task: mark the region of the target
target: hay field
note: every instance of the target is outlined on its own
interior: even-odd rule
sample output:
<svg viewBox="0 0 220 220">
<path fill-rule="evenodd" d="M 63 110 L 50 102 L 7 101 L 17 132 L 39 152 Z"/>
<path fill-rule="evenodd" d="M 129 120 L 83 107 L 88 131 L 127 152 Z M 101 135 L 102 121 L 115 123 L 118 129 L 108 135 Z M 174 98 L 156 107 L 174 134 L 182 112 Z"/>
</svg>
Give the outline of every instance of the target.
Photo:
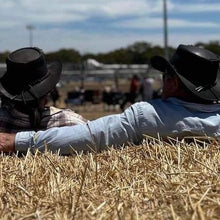
<svg viewBox="0 0 220 220">
<path fill-rule="evenodd" d="M 0 155 L 0 219 L 125 219 L 220 219 L 220 159 L 219 142 L 211 141 L 206 144 L 199 140 L 195 140 L 189 144 L 182 142 L 175 141 L 168 143 L 153 139 L 150 142 L 145 140 L 141 146 L 126 146 L 122 149 L 115 150 L 111 148 L 101 153 L 90 153 L 86 155 L 74 155 L 67 157 L 56 154 L 52 155 L 48 152 L 42 154 L 38 152 L 21 157 Z"/>
</svg>

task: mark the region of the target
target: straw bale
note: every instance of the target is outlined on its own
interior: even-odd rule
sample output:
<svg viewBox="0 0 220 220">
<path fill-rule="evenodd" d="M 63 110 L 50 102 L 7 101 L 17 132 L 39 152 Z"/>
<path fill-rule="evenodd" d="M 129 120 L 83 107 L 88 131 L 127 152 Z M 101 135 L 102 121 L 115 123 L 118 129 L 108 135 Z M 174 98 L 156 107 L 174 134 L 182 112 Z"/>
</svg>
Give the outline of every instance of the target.
<svg viewBox="0 0 220 220">
<path fill-rule="evenodd" d="M 181 141 L 170 139 L 167 143 L 157 139 L 148 139 L 137 147 L 131 144 L 120 149 L 110 148 L 105 152 L 73 155 L 68 157 L 48 152 L 44 153 L 37 152 L 33 154 L 28 152 L 26 156 L 0 155 L 0 219 L 219 219 L 220 211 L 220 148 L 219 143 L 213 140 L 204 141 L 193 137 L 191 143 L 185 140 Z"/>
</svg>

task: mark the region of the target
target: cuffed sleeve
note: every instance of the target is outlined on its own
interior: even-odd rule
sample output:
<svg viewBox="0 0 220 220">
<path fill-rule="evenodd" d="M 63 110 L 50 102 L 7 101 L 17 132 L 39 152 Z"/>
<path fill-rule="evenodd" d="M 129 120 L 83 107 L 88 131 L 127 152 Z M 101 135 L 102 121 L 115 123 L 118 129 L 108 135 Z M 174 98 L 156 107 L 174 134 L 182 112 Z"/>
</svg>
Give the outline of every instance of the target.
<svg viewBox="0 0 220 220">
<path fill-rule="evenodd" d="M 30 132 L 18 132 L 15 137 L 15 151 L 25 152 L 30 148 L 34 147 L 33 144 L 33 138 L 35 134 L 36 133 L 32 131 Z"/>
</svg>

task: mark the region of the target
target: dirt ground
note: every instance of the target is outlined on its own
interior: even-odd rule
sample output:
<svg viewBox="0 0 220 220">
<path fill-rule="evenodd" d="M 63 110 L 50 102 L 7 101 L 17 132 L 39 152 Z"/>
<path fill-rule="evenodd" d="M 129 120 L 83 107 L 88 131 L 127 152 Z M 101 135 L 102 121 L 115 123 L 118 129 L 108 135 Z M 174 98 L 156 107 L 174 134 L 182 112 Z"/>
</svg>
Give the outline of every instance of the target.
<svg viewBox="0 0 220 220">
<path fill-rule="evenodd" d="M 57 103 L 57 107 L 62 108 L 69 108 L 80 114 L 86 118 L 90 120 L 95 119 L 99 117 L 107 115 L 112 114 L 120 113 L 121 111 L 118 105 L 114 109 L 111 105 L 111 107 L 107 109 L 104 103 L 95 104 L 89 103 L 87 103 L 83 106 L 66 105 L 65 102 L 66 97 L 67 99 L 67 93 L 74 90 L 76 87 L 80 87 L 82 83 L 78 82 L 70 82 L 68 83 L 63 85 L 59 88 L 57 89 L 59 90 L 60 98 Z M 92 89 L 96 90 L 97 89 L 101 91 L 99 92 L 102 92 L 106 86 L 111 87 L 115 84 L 114 83 L 113 81 L 107 80 L 109 81 L 95 82 L 84 82 L 84 88 L 87 89 Z M 119 89 L 124 92 L 127 92 L 129 89 L 129 85 L 130 81 L 125 79 L 119 81 Z M 51 101 L 48 103 L 52 105 Z"/>
</svg>

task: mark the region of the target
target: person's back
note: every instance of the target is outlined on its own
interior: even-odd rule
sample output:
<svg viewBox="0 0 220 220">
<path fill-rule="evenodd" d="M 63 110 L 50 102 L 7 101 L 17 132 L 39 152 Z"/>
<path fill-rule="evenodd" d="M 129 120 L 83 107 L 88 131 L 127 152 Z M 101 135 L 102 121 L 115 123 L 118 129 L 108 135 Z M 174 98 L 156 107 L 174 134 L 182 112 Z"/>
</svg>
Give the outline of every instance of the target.
<svg viewBox="0 0 220 220">
<path fill-rule="evenodd" d="M 7 68 L 6 72 L 0 80 L 0 86 L 1 100 L 2 102 L 0 110 L 0 132 L 14 132 L 32 130 L 44 130 L 48 128 L 54 127 L 67 126 L 86 123 L 86 120 L 81 116 L 70 110 L 64 110 L 50 107 L 46 107 L 47 99 L 49 94 L 55 87 L 60 78 L 62 66 L 59 62 L 55 62 L 47 66 L 43 52 L 37 48 L 28 47 L 19 49 L 9 54 L 8 58 L 6 60 Z"/>
<path fill-rule="evenodd" d="M 14 108 L 10 110 L 4 107 L 0 108 L 0 132 L 9 132 L 9 133 L 15 133 L 20 131 L 29 131 L 34 129 L 34 130 L 45 130 L 52 127 L 72 126 L 73 125 L 83 124 L 86 123 L 88 121 L 80 115 L 69 109 L 60 109 L 52 106 L 46 106 L 38 113 L 34 111 L 32 113 L 26 113 L 24 111 L 20 111 L 18 109 Z M 35 112 L 35 115 L 31 116 Z M 31 120 L 34 120 L 34 122 L 31 122 Z"/>
</svg>

